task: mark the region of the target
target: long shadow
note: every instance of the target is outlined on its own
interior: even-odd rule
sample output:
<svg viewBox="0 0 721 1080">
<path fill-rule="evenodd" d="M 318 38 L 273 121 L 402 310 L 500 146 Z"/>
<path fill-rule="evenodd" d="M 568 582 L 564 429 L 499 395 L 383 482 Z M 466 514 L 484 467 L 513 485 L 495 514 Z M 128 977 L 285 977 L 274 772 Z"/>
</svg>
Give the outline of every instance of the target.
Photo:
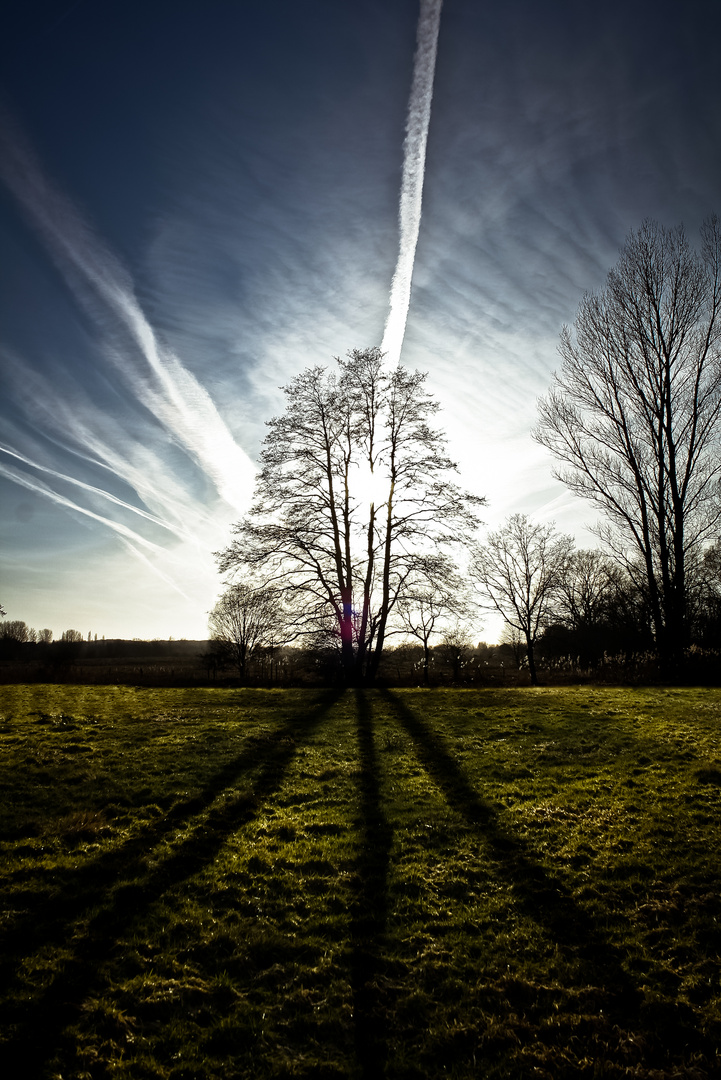
<svg viewBox="0 0 721 1080">
<path fill-rule="evenodd" d="M 223 791 L 273 757 L 281 747 L 295 740 L 308 715 L 319 709 L 324 712 L 338 699 L 339 691 L 325 693 L 304 713 L 279 725 L 273 733 L 245 738 L 243 750 L 214 773 L 199 793 L 176 803 L 156 822 L 143 828 L 139 834 L 84 863 L 81 867 L 54 872 L 52 896 L 41 895 L 20 918 L 8 924 L 0 943 L 0 980 L 8 981 L 16 961 L 40 946 L 63 940 L 66 929 L 86 912 L 104 901 L 108 891 L 119 878 L 141 875 L 146 861 L 153 851 L 168 835 L 182 827 L 209 807 Z"/>
<path fill-rule="evenodd" d="M 358 891 L 353 908 L 351 922 L 351 975 L 356 1053 L 363 1077 L 369 1080 L 384 1076 L 388 1052 L 384 1017 L 388 1014 L 377 986 L 377 978 L 381 969 L 381 953 L 386 927 L 388 908 L 387 882 L 392 838 L 392 830 L 381 806 L 379 786 L 379 767 L 374 743 L 371 711 L 367 695 L 361 690 L 356 690 L 357 732 L 361 771 L 359 817 L 357 825 L 362 844 L 358 865 Z"/>
<path fill-rule="evenodd" d="M 590 984 L 602 987 L 605 992 L 607 1011 L 613 1017 L 627 1022 L 639 1013 L 641 993 L 623 967 L 621 951 L 612 945 L 599 927 L 575 901 L 564 884 L 541 866 L 528 845 L 504 829 L 494 805 L 479 796 L 441 739 L 391 691 L 381 689 L 379 693 L 392 708 L 401 724 L 414 742 L 419 759 L 443 793 L 447 801 L 480 836 L 506 878 L 523 910 L 548 933 L 568 959 L 580 961 Z"/>
<path fill-rule="evenodd" d="M 16 1035 L 4 1047 L 7 1061 L 23 1061 L 23 1076 L 38 1077 L 53 1053 L 61 1047 L 63 1030 L 76 1019 L 80 1007 L 100 977 L 98 973 L 134 921 L 171 889 L 195 875 L 213 860 L 229 836 L 254 818 L 267 800 L 280 786 L 300 744 L 322 720 L 343 692 L 337 690 L 322 697 L 315 708 L 288 721 L 272 735 L 265 746 L 256 743 L 220 770 L 199 796 L 177 807 L 153 830 L 152 845 L 157 845 L 169 831 L 199 815 L 226 788 L 248 769 L 261 765 L 251 789 L 210 812 L 195 829 L 150 871 L 146 864 L 150 846 L 147 834 L 130 843 L 104 867 L 103 882 L 87 890 L 77 903 L 64 900 L 62 917 L 40 928 L 33 947 L 66 939 L 72 923 L 83 913 L 97 907 L 81 937 L 72 941 L 73 955 L 53 981 L 38 996 L 15 1007 L 4 1022 L 17 1028 Z M 29 937 L 18 943 L 17 953 L 28 954 Z"/>
</svg>

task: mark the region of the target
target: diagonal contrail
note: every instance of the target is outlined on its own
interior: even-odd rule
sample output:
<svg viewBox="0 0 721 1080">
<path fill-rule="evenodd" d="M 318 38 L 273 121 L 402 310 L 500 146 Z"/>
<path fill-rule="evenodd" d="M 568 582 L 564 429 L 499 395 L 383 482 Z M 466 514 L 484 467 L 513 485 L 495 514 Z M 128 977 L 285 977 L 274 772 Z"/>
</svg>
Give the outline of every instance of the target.
<svg viewBox="0 0 721 1080">
<path fill-rule="evenodd" d="M 102 524 L 108 527 L 122 537 L 131 540 L 149 550 L 158 552 L 162 550 L 161 546 L 146 539 L 120 522 L 96 513 L 82 506 L 51 488 L 40 480 L 21 473 L 0 461 L 0 474 L 20 486 L 44 497 L 57 504 Z"/>
<path fill-rule="evenodd" d="M 390 364 L 399 364 L 409 309 L 413 269 L 420 224 L 427 140 L 430 116 L 442 0 L 421 0 L 417 36 L 417 42 L 404 145 L 404 158 L 399 211 L 399 254 L 391 286 L 390 303 L 381 348 Z"/>
<path fill-rule="evenodd" d="M 11 448 L 0 444 L 0 454 L 5 454 L 32 468 L 107 500 L 119 507 L 129 511 L 165 529 L 174 533 L 180 538 L 184 538 L 184 533 L 178 528 L 159 517 L 121 499 L 110 492 L 53 469 L 29 458 L 25 455 Z M 0 468 L 2 468 L 2 463 L 0 458 Z"/>
<path fill-rule="evenodd" d="M 129 355 L 112 348 L 106 354 L 142 404 L 149 409 L 175 440 L 212 480 L 220 496 L 232 507 L 243 512 L 247 507 L 254 482 L 255 466 L 234 440 L 207 391 L 172 351 L 160 342 L 138 302 L 130 275 L 89 226 L 69 199 L 53 187 L 10 118 L 0 114 L 0 173 L 49 249 L 79 303 L 95 311 L 91 298 L 97 298 L 127 334 L 145 361 L 145 370 L 135 364 Z"/>
<path fill-rule="evenodd" d="M 90 519 L 107 527 L 112 530 L 129 551 L 162 580 L 187 600 L 187 595 L 178 584 L 155 563 L 150 560 L 139 548 L 143 548 L 155 553 L 163 553 L 161 546 L 147 539 L 118 521 L 93 512 L 54 490 L 40 480 L 27 476 L 8 466 L 0 459 L 0 474 L 19 486 L 39 495 L 60 506 Z M 115 499 L 107 493 L 91 489 L 138 513 L 143 513 L 132 506 Z M 53 469 L 44 471 L 53 473 Z M 83 488 L 89 485 L 80 484 Z M 20 455 L 12 454 L 21 459 Z M 78 484 L 70 478 L 64 477 Z"/>
<path fill-rule="evenodd" d="M 0 346 L 0 364 L 32 427 L 53 443 L 94 467 L 107 471 L 127 485 L 156 517 L 175 527 L 178 535 L 192 536 L 212 522 L 217 526 L 217 517 L 209 505 L 196 499 L 180 476 L 174 475 L 168 464 L 148 441 L 141 442 L 126 430 L 117 418 L 94 405 L 81 385 L 64 372 L 63 393 L 38 371 L 33 369 L 12 350 Z M 36 442 L 32 462 L 26 457 L 30 451 L 20 452 L 16 445 L 20 433 L 9 428 L 0 447 L 17 454 L 29 467 L 44 469 L 42 452 Z"/>
</svg>

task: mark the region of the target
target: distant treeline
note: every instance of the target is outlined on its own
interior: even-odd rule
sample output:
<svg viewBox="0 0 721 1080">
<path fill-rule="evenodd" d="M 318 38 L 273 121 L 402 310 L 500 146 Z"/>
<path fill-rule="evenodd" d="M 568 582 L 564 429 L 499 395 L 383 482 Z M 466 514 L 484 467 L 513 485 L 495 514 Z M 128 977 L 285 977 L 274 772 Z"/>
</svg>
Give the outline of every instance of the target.
<svg viewBox="0 0 721 1080">
<path fill-rule="evenodd" d="M 209 648 L 209 642 L 202 640 L 130 640 L 120 639 L 86 640 L 64 636 L 58 641 L 40 642 L 32 640 L 20 641 L 3 633 L 4 624 L 0 624 L 0 682 L 60 682 L 98 684 L 179 685 L 198 685 L 208 682 L 208 669 L 203 659 Z"/>
<path fill-rule="evenodd" d="M 142 658 L 173 657 L 179 658 L 197 655 L 198 651 L 207 647 L 207 641 L 118 639 L 86 640 L 78 632 L 66 632 L 57 640 L 38 640 L 38 634 L 22 622 L 2 622 L 0 626 L 0 660 L 21 659 L 28 661 L 43 661 L 47 663 L 63 663 L 70 659 L 96 659 L 133 657 Z"/>
<path fill-rule="evenodd" d="M 241 679 L 236 666 L 216 641 L 195 640 L 157 641 L 110 639 L 96 641 L 14 642 L 0 637 L 0 683 L 54 682 L 101 685 L 119 684 L 145 686 L 317 686 L 343 683 L 343 672 L 337 648 L 289 646 L 259 649 L 249 658 L 245 675 Z M 420 643 L 405 642 L 385 649 L 377 681 L 387 686 L 512 686 L 529 684 L 530 676 L 525 646 L 517 639 L 494 645 L 483 642 L 473 644 L 461 635 L 450 636 L 430 649 L 428 657 Z M 537 661 L 543 683 L 555 684 L 586 682 L 633 684 L 664 682 L 664 675 L 654 654 L 638 640 L 616 653 L 592 650 L 568 654 L 569 638 L 552 628 L 540 638 Z M 689 654 L 687 682 L 712 684 L 721 683 L 721 650 L 693 647 Z"/>
</svg>

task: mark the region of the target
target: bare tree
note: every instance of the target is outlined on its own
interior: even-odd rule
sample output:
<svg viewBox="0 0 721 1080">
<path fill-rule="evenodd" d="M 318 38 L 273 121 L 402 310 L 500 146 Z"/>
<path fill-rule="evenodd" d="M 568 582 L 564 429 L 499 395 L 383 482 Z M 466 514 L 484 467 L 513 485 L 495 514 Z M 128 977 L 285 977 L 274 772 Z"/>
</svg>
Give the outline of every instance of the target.
<svg viewBox="0 0 721 1080">
<path fill-rule="evenodd" d="M 420 562 L 416 573 L 409 582 L 398 602 L 397 613 L 401 629 L 421 642 L 423 650 L 422 670 L 424 683 L 428 685 L 430 668 L 431 638 L 450 631 L 449 620 L 458 620 L 468 615 L 471 606 L 466 586 L 451 559 L 443 554 Z"/>
<path fill-rule="evenodd" d="M 15 657 L 21 654 L 25 646 L 36 641 L 36 631 L 28 626 L 23 620 L 7 620 L 0 622 L 0 654 L 6 657 Z"/>
<path fill-rule="evenodd" d="M 609 556 L 598 550 L 578 550 L 570 555 L 566 571 L 560 580 L 555 603 L 555 617 L 565 625 L 574 630 L 596 626 L 606 617 L 610 600 L 617 592 L 618 567 Z"/>
<path fill-rule="evenodd" d="M 44 628 L 37 632 L 39 633 L 37 639 L 39 643 L 45 645 L 52 643 L 53 631 L 48 628 Z"/>
<path fill-rule="evenodd" d="M 553 525 L 533 524 L 526 514 L 514 514 L 499 531 L 489 533 L 485 545 L 477 549 L 471 564 L 471 575 L 491 601 L 491 606 L 501 614 L 509 627 L 523 635 L 526 645 L 531 684 L 538 685 L 534 649 L 539 633 L 551 621 L 554 603 L 565 575 L 573 545 L 572 537 L 558 534 Z"/>
<path fill-rule="evenodd" d="M 446 668 L 450 668 L 452 682 L 457 684 L 460 680 L 461 670 L 470 658 L 472 654 L 473 647 L 469 631 L 459 620 L 444 631 L 438 649 L 440 657 Z"/>
<path fill-rule="evenodd" d="M 212 642 L 218 642 L 222 651 L 234 664 L 242 681 L 247 677 L 248 662 L 258 650 L 270 644 L 277 645 L 281 620 L 281 606 L 279 594 L 270 588 L 257 588 L 246 582 L 232 584 L 219 599 L 209 616 L 209 626 Z"/>
<path fill-rule="evenodd" d="M 345 679 L 350 683 L 364 677 L 373 681 L 397 604 L 423 556 L 464 542 L 479 526 L 475 511 L 484 500 L 464 493 L 449 479 L 456 467 L 445 453 L 445 437 L 428 422 L 439 408 L 426 391 L 424 373 L 384 367 L 380 349 L 354 350 L 330 372 L 320 366 L 303 371 L 285 390 L 288 401 L 284 414 L 269 421 L 253 505 L 248 516 L 234 527 L 235 541 L 217 557 L 221 571 L 247 569 L 289 596 L 299 627 L 307 633 L 326 627 L 329 616 L 338 631 Z"/>
<path fill-rule="evenodd" d="M 701 253 L 692 251 L 681 227 L 669 231 L 650 221 L 630 235 L 600 294 L 584 296 L 572 332 L 565 327 L 559 349 L 563 363 L 548 397 L 540 402 L 540 421 L 534 435 L 563 465 L 556 474 L 570 489 L 602 509 L 606 519 L 598 533 L 648 597 L 659 653 L 664 660 L 677 664 L 682 658 L 687 626 L 687 564 L 697 556 L 721 518 L 721 226 L 715 216 L 703 226 Z"/>
<path fill-rule="evenodd" d="M 523 662 L 527 657 L 527 651 L 525 635 L 514 626 L 507 624 L 504 627 L 499 644 L 501 656 L 511 654 L 518 669 L 521 669 Z"/>
<path fill-rule="evenodd" d="M 18 620 L 9 620 L 0 623 L 0 638 L 20 644 L 28 643 L 35 640 L 34 636 L 35 632 L 24 621 Z"/>
<path fill-rule="evenodd" d="M 645 598 L 623 567 L 609 555 L 599 550 L 580 550 L 571 554 L 553 604 L 553 623 L 544 634 L 542 644 L 543 655 L 574 656 L 586 666 L 599 662 L 604 653 L 615 654 L 632 651 L 647 651 L 652 641 L 648 609 Z"/>
</svg>

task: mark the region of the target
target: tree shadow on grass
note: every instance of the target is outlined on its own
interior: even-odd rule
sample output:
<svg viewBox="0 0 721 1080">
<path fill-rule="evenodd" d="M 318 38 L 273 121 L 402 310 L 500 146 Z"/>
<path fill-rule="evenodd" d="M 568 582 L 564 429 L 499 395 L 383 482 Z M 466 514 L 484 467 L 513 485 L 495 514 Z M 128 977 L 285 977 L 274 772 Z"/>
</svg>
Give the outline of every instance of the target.
<svg viewBox="0 0 721 1080">
<path fill-rule="evenodd" d="M 511 886 L 514 896 L 526 914 L 542 927 L 569 961 L 578 963 L 588 983 L 602 989 L 604 1010 L 612 1017 L 627 1024 L 638 1014 L 642 994 L 624 969 L 622 952 L 612 945 L 595 921 L 578 905 L 562 882 L 539 863 L 531 847 L 520 838 L 512 836 L 502 825 L 495 806 L 479 796 L 440 737 L 391 691 L 379 690 L 381 694 L 413 741 L 420 761 L 443 793 L 449 804 L 481 838 Z"/>
<path fill-rule="evenodd" d="M 5 1028 L 15 1028 L 15 1034 L 2 1048 L 7 1061 L 23 1061 L 23 1076 L 38 1077 L 54 1053 L 62 1046 L 64 1029 L 76 1019 L 80 1008 L 97 982 L 99 971 L 137 918 L 142 915 L 167 892 L 197 874 L 212 861 L 229 837 L 258 815 L 266 800 L 279 788 L 297 750 L 333 706 L 343 691 L 333 691 L 322 696 L 310 709 L 288 721 L 262 741 L 256 740 L 217 772 L 199 795 L 175 806 L 159 823 L 85 870 L 80 890 L 68 883 L 74 894 L 53 901 L 54 912 L 15 933 L 10 959 L 15 962 L 47 946 L 65 943 L 73 952 L 55 978 L 35 998 L 22 997 L 3 1020 Z M 192 822 L 210 806 L 209 814 L 152 869 L 147 868 L 147 857 L 173 831 Z M 258 772 L 252 787 L 216 808 L 211 805 L 228 787 L 253 768 Z M 79 937 L 73 937 L 73 923 L 98 907 Z M 8 977 L 2 979 L 8 989 Z"/>
<path fill-rule="evenodd" d="M 360 765 L 360 812 L 357 826 L 361 847 L 358 868 L 358 890 L 351 918 L 351 975 L 356 1053 L 363 1077 L 369 1080 L 383 1076 L 387 1059 L 386 1015 L 388 1011 L 377 986 L 381 965 L 381 955 L 386 927 L 388 904 L 387 883 L 392 831 L 381 805 L 379 786 L 379 768 L 374 742 L 370 707 L 367 696 L 362 690 L 356 690 L 357 730 Z"/>
<path fill-rule="evenodd" d="M 308 720 L 319 709 L 322 716 L 340 696 L 336 691 L 323 694 L 303 713 L 279 725 L 274 731 L 245 737 L 242 751 L 227 762 L 211 776 L 199 793 L 175 803 L 155 822 L 142 828 L 138 834 L 76 867 L 53 870 L 52 894 L 41 893 L 36 897 L 28 897 L 28 906 L 20 919 L 8 923 L 0 944 L 0 978 L 7 978 L 14 962 L 37 947 L 61 940 L 68 926 L 90 909 L 105 901 L 108 891 L 121 878 L 142 874 L 145 862 L 159 843 L 206 810 L 221 794 L 247 774 L 265 766 L 281 752 L 293 747 Z"/>
<path fill-rule="evenodd" d="M 591 992 L 594 1005 L 606 1028 L 610 1022 L 620 1032 L 635 1031 L 645 1069 L 656 1063 L 665 1070 L 672 1064 L 698 1062 L 698 1076 L 718 1075 L 716 1071 L 703 1072 L 706 1063 L 718 1063 L 718 1044 L 685 999 L 661 1000 L 645 993 L 624 967 L 627 956 L 622 948 L 615 946 L 591 915 L 578 904 L 564 883 L 540 863 L 531 845 L 506 830 L 494 805 L 480 797 L 442 739 L 391 690 L 378 691 L 414 743 L 419 760 L 452 807 L 476 833 L 508 882 L 521 909 L 549 935 L 563 957 L 579 971 L 579 980 Z M 631 1061 L 626 1056 L 630 1044 L 621 1042 L 617 1051 L 624 1071 Z M 613 1055 L 610 1045 L 602 1053 Z"/>
</svg>

